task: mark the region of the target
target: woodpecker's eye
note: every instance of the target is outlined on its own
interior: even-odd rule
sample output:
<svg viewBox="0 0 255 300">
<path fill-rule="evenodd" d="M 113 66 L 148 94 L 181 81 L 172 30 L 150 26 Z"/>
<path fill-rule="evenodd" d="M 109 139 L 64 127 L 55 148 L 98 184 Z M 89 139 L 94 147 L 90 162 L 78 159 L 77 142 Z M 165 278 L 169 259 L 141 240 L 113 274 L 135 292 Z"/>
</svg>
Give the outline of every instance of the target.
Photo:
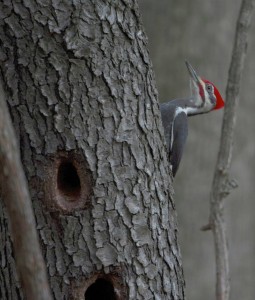
<svg viewBox="0 0 255 300">
<path fill-rule="evenodd" d="M 211 84 L 207 84 L 206 87 L 206 88 L 208 92 L 212 92 L 213 90 L 213 86 Z"/>
</svg>

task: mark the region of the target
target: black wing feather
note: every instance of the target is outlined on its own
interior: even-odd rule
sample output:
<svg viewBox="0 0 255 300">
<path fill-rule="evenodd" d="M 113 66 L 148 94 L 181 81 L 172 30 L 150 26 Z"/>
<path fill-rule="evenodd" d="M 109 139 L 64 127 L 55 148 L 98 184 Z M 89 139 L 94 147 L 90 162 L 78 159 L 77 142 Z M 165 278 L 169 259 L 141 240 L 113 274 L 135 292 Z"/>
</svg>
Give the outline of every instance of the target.
<svg viewBox="0 0 255 300">
<path fill-rule="evenodd" d="M 174 142 L 171 149 L 170 150 L 170 162 L 172 166 L 172 171 L 174 177 L 178 169 L 182 156 L 187 137 L 188 133 L 188 127 L 187 116 L 184 112 L 180 112 L 176 117 L 173 123 L 173 138 Z"/>
<path fill-rule="evenodd" d="M 171 150 L 171 140 L 172 130 L 174 119 L 176 109 L 176 105 L 172 105 L 171 101 L 168 102 L 160 104 L 160 108 L 161 114 L 165 137 L 166 142 L 168 151 L 169 153 Z"/>
</svg>

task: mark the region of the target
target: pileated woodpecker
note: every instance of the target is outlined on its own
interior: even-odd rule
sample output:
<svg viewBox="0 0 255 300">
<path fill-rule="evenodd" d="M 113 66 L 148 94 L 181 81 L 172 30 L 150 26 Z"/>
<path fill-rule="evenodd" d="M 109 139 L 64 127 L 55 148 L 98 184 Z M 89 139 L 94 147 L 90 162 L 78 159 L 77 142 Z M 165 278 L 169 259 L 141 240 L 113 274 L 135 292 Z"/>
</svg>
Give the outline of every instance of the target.
<svg viewBox="0 0 255 300">
<path fill-rule="evenodd" d="M 169 153 L 173 176 L 175 176 L 178 169 L 181 158 L 188 133 L 188 127 L 187 116 L 191 116 L 206 113 L 224 107 L 224 102 L 217 88 L 210 81 L 200 78 L 190 64 L 185 62 L 191 78 L 191 91 L 192 95 L 190 98 L 178 99 L 173 100 L 161 104 L 160 107 L 167 146 Z"/>
</svg>

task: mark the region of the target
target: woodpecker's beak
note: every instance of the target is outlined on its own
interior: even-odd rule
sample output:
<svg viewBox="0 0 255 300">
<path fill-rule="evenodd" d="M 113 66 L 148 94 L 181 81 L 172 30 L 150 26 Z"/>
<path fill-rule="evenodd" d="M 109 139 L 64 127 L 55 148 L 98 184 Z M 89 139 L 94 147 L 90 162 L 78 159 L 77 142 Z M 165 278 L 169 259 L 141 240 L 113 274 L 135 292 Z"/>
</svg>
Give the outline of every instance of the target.
<svg viewBox="0 0 255 300">
<path fill-rule="evenodd" d="M 199 77 L 196 72 L 188 61 L 185 61 L 186 65 L 191 77 L 196 84 L 199 84 L 200 82 Z"/>
<path fill-rule="evenodd" d="M 186 65 L 190 75 L 191 80 L 190 81 L 191 94 L 194 100 L 193 101 L 197 104 L 195 105 L 199 106 L 204 102 L 204 100 L 203 83 L 201 79 L 197 74 L 196 72 L 190 64 L 190 63 L 186 61 Z M 202 103 L 201 102 L 202 100 Z"/>
</svg>

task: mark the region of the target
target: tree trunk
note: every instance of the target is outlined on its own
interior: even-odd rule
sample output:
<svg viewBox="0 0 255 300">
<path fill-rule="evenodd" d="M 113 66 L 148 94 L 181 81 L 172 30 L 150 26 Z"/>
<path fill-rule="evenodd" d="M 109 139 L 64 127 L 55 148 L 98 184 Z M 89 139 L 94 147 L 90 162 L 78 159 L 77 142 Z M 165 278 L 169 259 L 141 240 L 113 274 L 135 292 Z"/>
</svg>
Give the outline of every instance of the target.
<svg viewBox="0 0 255 300">
<path fill-rule="evenodd" d="M 176 233 L 177 229 L 167 154 L 163 142 L 164 138 L 153 75 L 146 45 L 146 38 L 141 25 L 136 1 L 107 1 L 95 0 L 82 2 L 72 1 L 47 3 L 39 1 L 1 1 L 0 6 L 1 17 L 0 32 L 0 68 L 10 111 L 21 151 L 21 156 L 31 195 L 39 234 L 48 271 L 50 284 L 55 299 L 103 299 L 135 299 L 184 299 L 184 282 Z M 22 298 L 16 273 L 11 240 L 4 209 L 0 206 L 0 255 L 1 259 L 0 280 L 0 298 L 13 300 Z"/>
</svg>

